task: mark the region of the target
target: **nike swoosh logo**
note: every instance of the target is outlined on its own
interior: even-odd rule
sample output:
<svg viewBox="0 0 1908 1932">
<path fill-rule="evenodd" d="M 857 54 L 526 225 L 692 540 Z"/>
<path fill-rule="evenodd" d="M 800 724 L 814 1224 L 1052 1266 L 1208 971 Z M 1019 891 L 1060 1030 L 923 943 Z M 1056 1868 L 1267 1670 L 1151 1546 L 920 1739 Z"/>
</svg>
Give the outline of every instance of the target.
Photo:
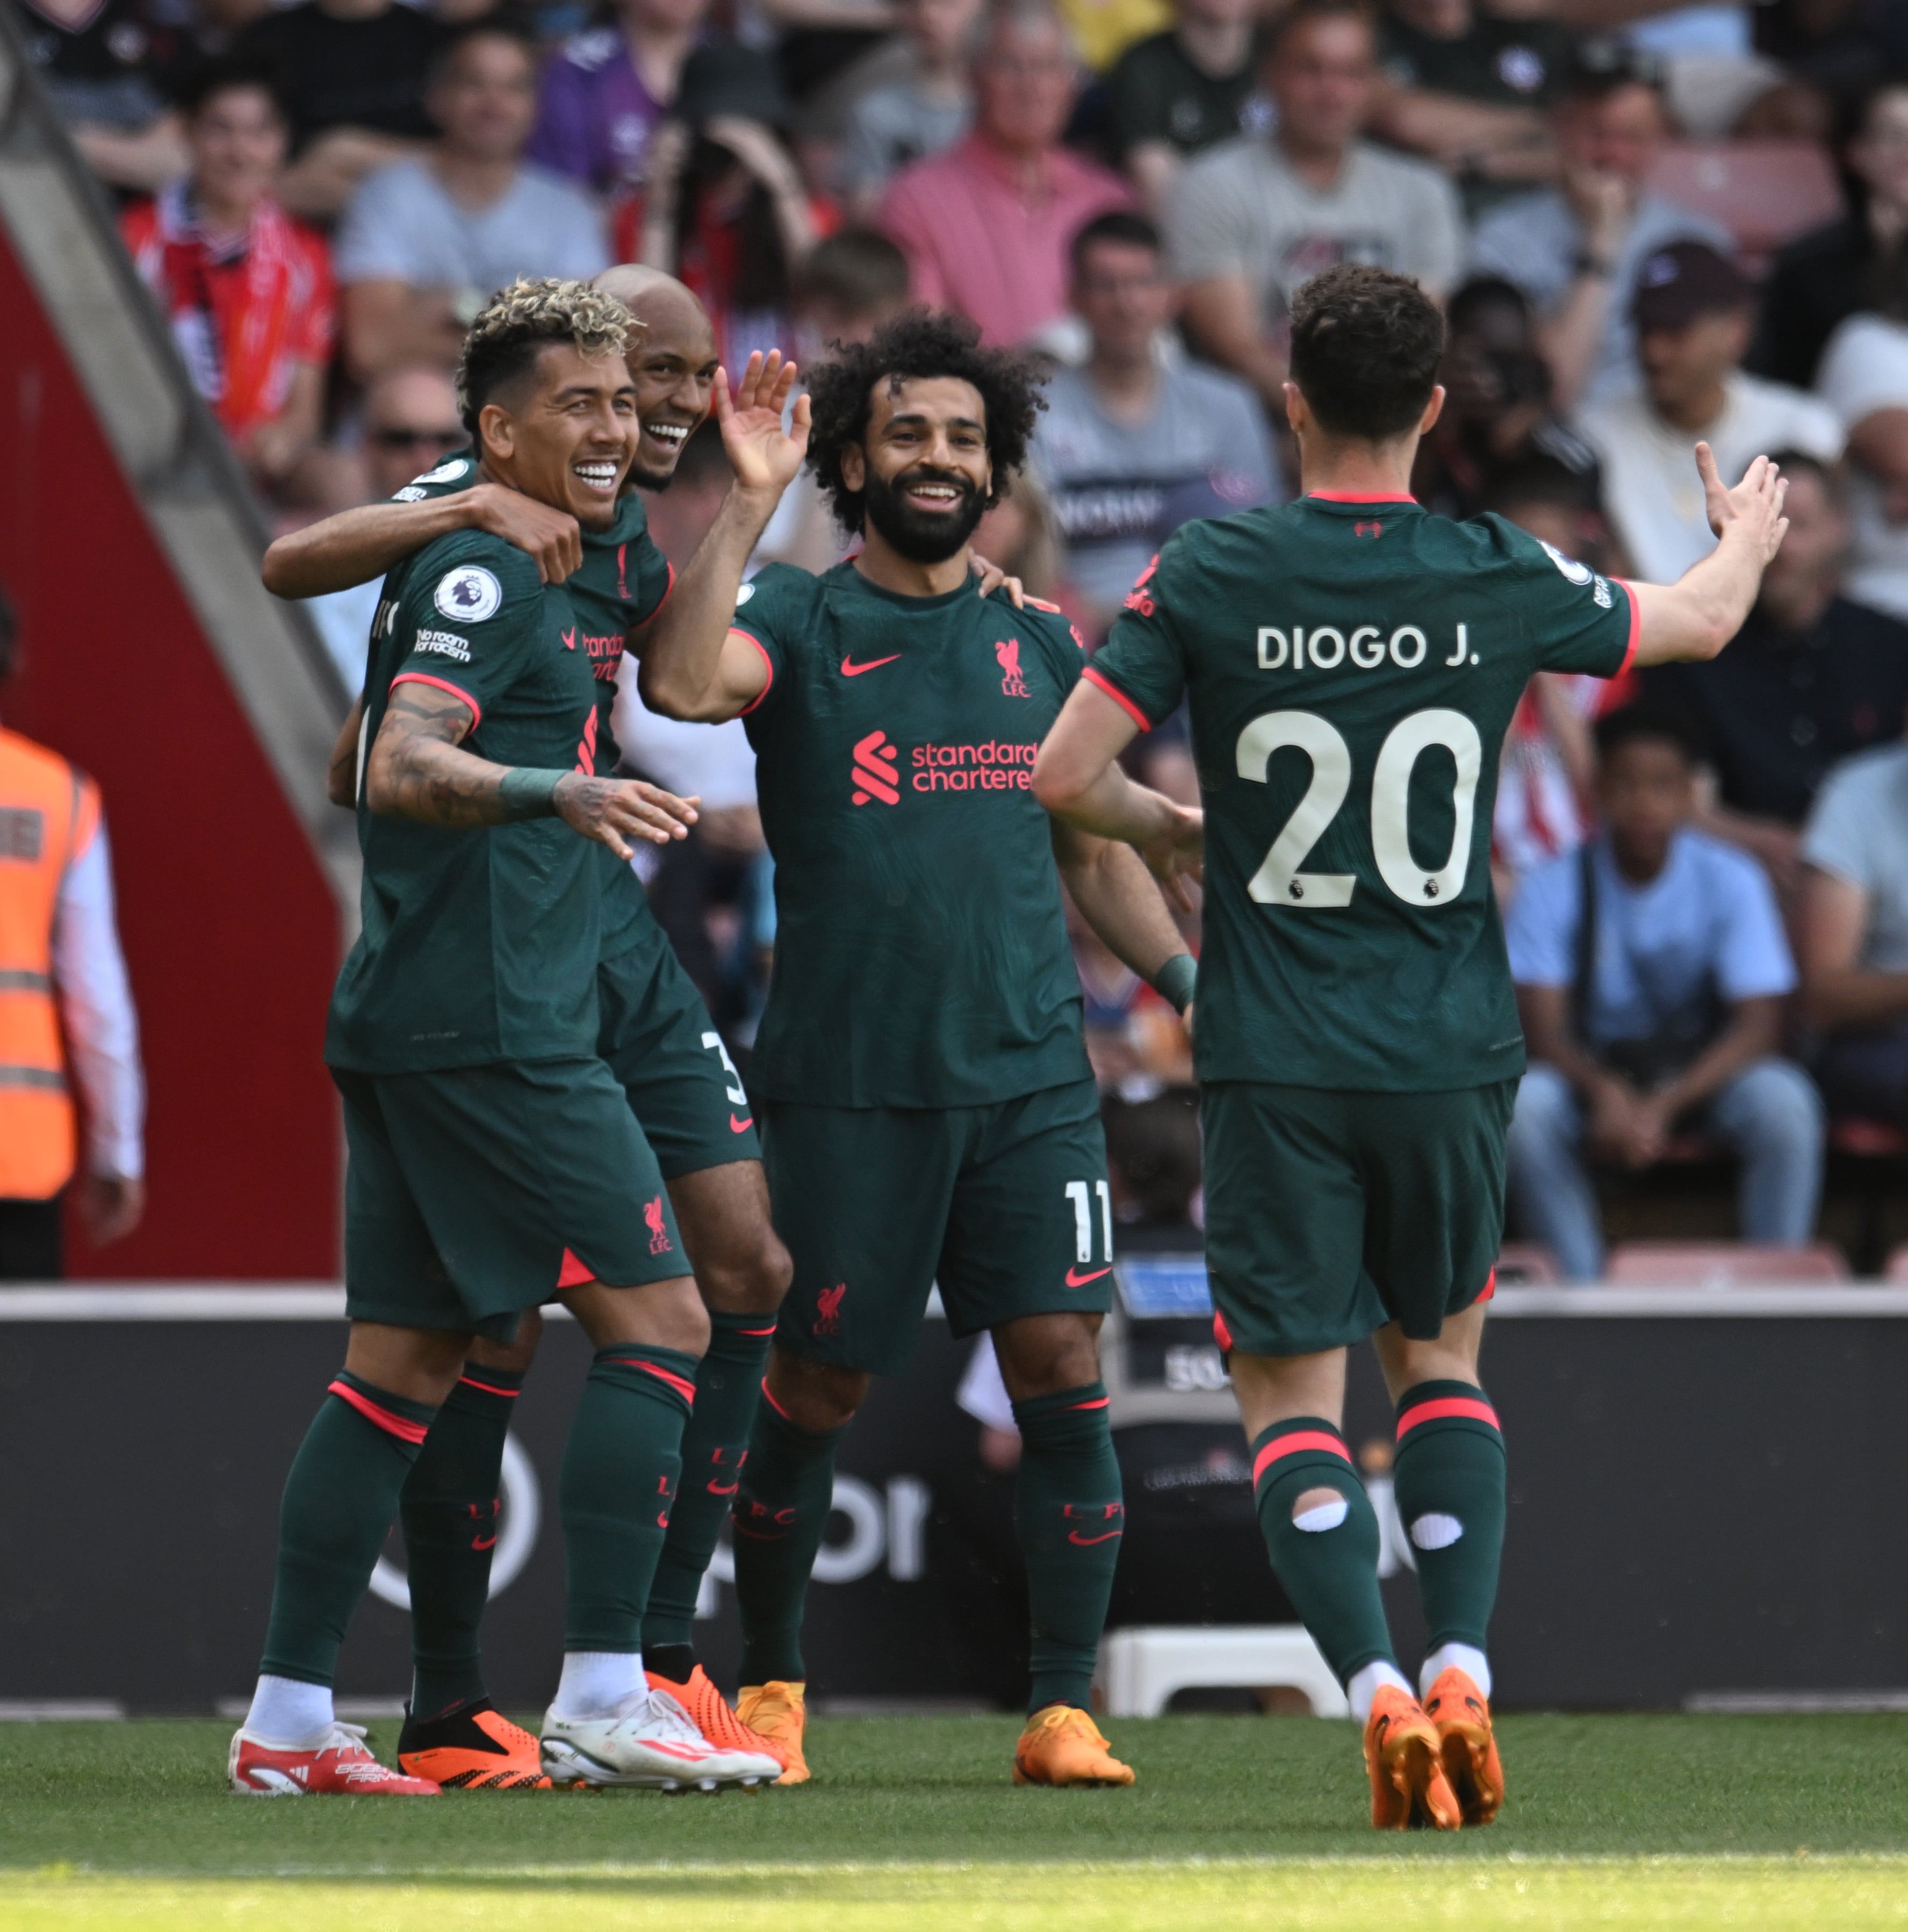
<svg viewBox="0 0 1908 1932">
<path fill-rule="evenodd" d="M 1078 1532 L 1070 1532 L 1069 1543 L 1082 1546 L 1089 1546 L 1120 1537 L 1124 1533 L 1120 1530 L 1091 1537 L 1083 1536 Z"/>
<path fill-rule="evenodd" d="M 842 676 L 851 677 L 896 661 L 901 654 L 895 654 L 880 659 L 870 661 L 856 664 L 844 656 L 840 667 Z"/>
<path fill-rule="evenodd" d="M 730 1121 L 731 1131 L 738 1134 L 746 1131 L 753 1126 L 752 1117 L 739 1119 L 731 1113 Z"/>
<path fill-rule="evenodd" d="M 1065 1277 L 1066 1286 L 1074 1288 L 1086 1285 L 1110 1272 L 1110 1264 L 1088 1273 L 1081 1273 L 1077 1268 L 1070 1268 Z"/>
<path fill-rule="evenodd" d="M 487 1538 L 473 1539 L 470 1546 L 474 1550 L 481 1552 L 494 1547 L 498 1539 L 494 1534 Z"/>
</svg>

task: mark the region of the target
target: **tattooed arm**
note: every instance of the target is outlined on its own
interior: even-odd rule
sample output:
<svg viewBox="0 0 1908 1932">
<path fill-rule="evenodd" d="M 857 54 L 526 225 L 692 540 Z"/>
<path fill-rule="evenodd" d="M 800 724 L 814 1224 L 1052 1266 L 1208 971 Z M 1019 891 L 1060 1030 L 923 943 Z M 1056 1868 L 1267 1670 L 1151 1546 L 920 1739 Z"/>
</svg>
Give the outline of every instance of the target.
<svg viewBox="0 0 1908 1932">
<path fill-rule="evenodd" d="M 368 760 L 366 798 L 372 812 L 448 827 L 476 827 L 513 823 L 529 816 L 558 815 L 580 835 L 604 844 L 624 860 L 632 856 L 630 839 L 662 844 L 684 838 L 697 818 L 696 804 L 642 782 L 595 778 L 572 771 L 554 776 L 540 803 L 526 806 L 522 794 L 535 791 L 539 775 L 497 764 L 460 748 L 475 724 L 471 707 L 454 693 L 408 679 L 395 686 Z"/>
</svg>

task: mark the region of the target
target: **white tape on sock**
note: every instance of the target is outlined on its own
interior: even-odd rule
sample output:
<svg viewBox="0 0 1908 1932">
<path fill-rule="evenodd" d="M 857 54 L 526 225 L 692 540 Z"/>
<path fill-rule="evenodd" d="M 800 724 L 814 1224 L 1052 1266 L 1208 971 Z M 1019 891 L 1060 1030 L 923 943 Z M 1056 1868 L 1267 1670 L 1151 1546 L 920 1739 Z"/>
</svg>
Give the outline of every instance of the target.
<svg viewBox="0 0 1908 1932">
<path fill-rule="evenodd" d="M 1411 1542 L 1420 1550 L 1434 1551 L 1445 1549 L 1456 1544 L 1464 1534 L 1464 1526 L 1460 1519 L 1444 1513 L 1428 1512 L 1416 1518 L 1408 1527 Z"/>
<path fill-rule="evenodd" d="M 1315 1533 L 1327 1532 L 1341 1526 L 1348 1516 L 1348 1503 L 1342 1496 L 1325 1503 L 1318 1504 L 1293 1517 L 1294 1526 L 1302 1531 Z"/>
</svg>

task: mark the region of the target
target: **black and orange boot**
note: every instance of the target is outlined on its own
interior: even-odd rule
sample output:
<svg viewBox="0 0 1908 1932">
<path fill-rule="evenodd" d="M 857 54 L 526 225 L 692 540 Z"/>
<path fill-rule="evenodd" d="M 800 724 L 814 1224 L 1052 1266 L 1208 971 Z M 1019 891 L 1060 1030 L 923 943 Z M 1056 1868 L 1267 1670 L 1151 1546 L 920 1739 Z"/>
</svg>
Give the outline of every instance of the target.
<svg viewBox="0 0 1908 1932">
<path fill-rule="evenodd" d="M 398 1742 L 398 1764 L 410 1776 L 432 1780 L 446 1790 L 549 1789 L 552 1782 L 542 1768 L 538 1740 L 507 1719 L 486 1699 L 424 1720 L 407 1714 Z"/>
</svg>

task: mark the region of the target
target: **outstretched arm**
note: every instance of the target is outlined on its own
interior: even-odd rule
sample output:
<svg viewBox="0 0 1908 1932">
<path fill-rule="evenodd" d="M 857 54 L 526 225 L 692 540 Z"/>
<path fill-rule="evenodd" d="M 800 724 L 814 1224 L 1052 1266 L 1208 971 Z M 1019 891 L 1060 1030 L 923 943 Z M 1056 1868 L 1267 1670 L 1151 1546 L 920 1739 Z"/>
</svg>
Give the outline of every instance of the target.
<svg viewBox="0 0 1908 1932">
<path fill-rule="evenodd" d="M 1640 625 L 1635 662 L 1640 667 L 1675 661 L 1713 659 L 1736 636 L 1756 600 L 1763 569 L 1777 552 L 1789 524 L 1782 511 L 1788 484 L 1766 457 L 1757 456 L 1736 488 L 1724 489 L 1708 445 L 1699 442 L 1695 457 L 1705 490 L 1709 521 L 1719 540 L 1717 548 L 1693 566 L 1672 586 L 1632 583 Z"/>
<path fill-rule="evenodd" d="M 465 492 L 412 502 L 386 502 L 348 510 L 279 538 L 266 551 L 260 575 L 267 590 L 283 598 L 304 598 L 324 595 L 369 581 L 439 537 L 461 530 L 482 530 L 501 538 L 533 558 L 545 583 L 561 583 L 579 567 L 581 559 L 579 526 L 570 515 L 500 484 L 481 484 Z"/>
<path fill-rule="evenodd" d="M 716 723 L 740 715 L 764 689 L 767 670 L 761 653 L 746 637 L 730 629 L 742 573 L 782 493 L 799 471 L 807 446 L 810 418 L 806 395 L 796 400 L 791 428 L 784 432 L 782 417 L 797 371 L 772 350 L 766 358 L 752 354 L 733 400 L 724 370 L 716 371 L 712 400 L 735 478 L 716 520 L 660 611 L 630 640 L 640 659 L 639 690 L 646 706 L 664 717 Z"/>
<path fill-rule="evenodd" d="M 410 679 L 395 687 L 368 760 L 365 796 L 372 812 L 448 827 L 491 826 L 542 816 L 560 816 L 580 835 L 604 844 L 626 860 L 632 856 L 631 838 L 663 844 L 684 837 L 698 816 L 695 800 L 682 800 L 646 784 L 562 772 L 500 766 L 460 748 L 475 723 L 470 706 L 455 694 Z"/>
<path fill-rule="evenodd" d="M 1070 897 L 1093 929 L 1116 956 L 1150 985 L 1158 985 L 1161 967 L 1175 956 L 1190 956 L 1189 948 L 1171 916 L 1160 891 L 1136 853 L 1127 844 L 1090 836 L 1056 820 L 1052 823 L 1052 839 L 1056 862 Z"/>
<path fill-rule="evenodd" d="M 1184 878 L 1203 876 L 1203 814 L 1131 781 L 1117 760 L 1137 730 L 1131 718 L 1096 686 L 1082 680 L 1075 688 L 1038 754 L 1033 778 L 1034 794 L 1051 815 L 1082 832 L 1132 846 L 1181 908 L 1192 909 Z"/>
</svg>

